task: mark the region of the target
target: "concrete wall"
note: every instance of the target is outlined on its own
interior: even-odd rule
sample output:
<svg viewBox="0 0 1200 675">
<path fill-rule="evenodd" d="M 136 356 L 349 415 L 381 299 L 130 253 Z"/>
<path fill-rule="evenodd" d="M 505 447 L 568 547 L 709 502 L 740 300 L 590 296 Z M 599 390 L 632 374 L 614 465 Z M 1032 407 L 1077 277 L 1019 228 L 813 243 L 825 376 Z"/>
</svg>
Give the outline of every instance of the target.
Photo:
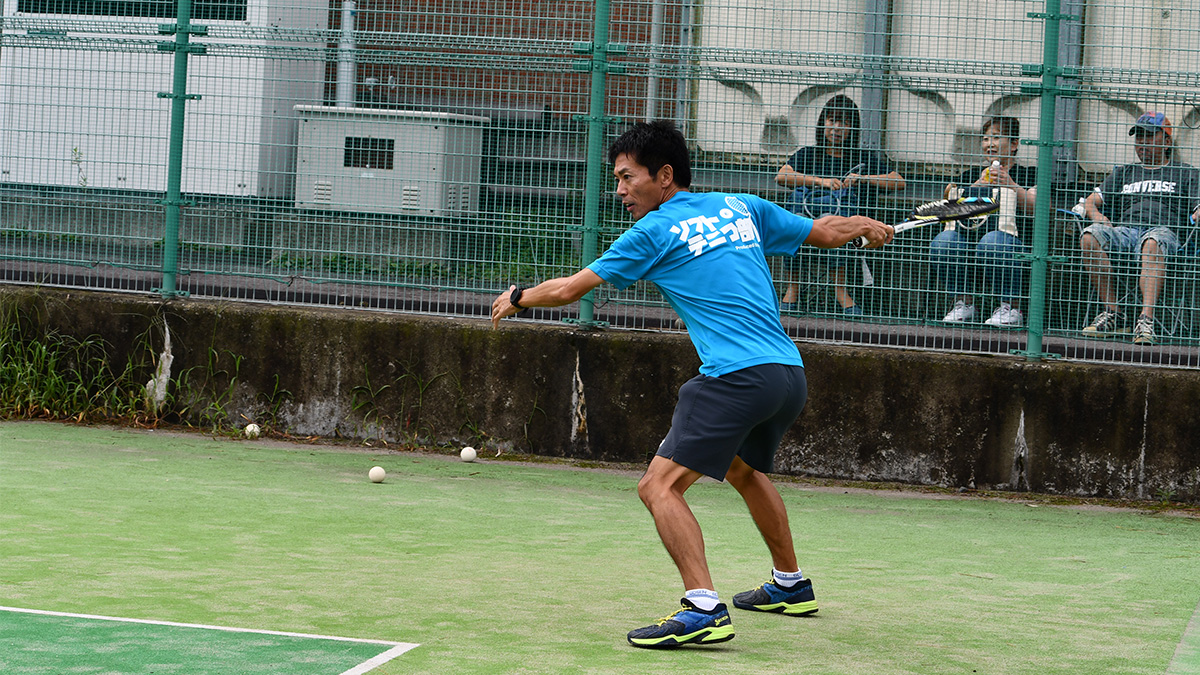
<svg viewBox="0 0 1200 675">
<path fill-rule="evenodd" d="M 0 287 L 0 307 L 18 306 L 33 326 L 78 336 L 101 335 L 111 346 L 115 365 L 162 348 L 162 325 L 169 325 L 174 359 L 172 393 L 180 404 L 211 396 L 234 422 L 245 423 L 242 415 L 297 435 L 377 437 L 393 442 L 456 443 L 599 460 L 647 461 L 667 430 L 678 386 L 695 373 L 699 363 L 686 336 L 627 332 L 586 332 L 567 327 L 506 322 L 497 332 L 488 323 L 347 310 L 303 309 L 192 300 L 161 302 L 158 298 Z M 810 403 L 779 451 L 776 469 L 782 473 L 947 486 L 974 486 L 1093 496 L 1154 497 L 1169 491 L 1179 498 L 1200 500 L 1200 372 L 1021 361 L 1014 359 L 802 345 L 810 384 Z"/>
</svg>

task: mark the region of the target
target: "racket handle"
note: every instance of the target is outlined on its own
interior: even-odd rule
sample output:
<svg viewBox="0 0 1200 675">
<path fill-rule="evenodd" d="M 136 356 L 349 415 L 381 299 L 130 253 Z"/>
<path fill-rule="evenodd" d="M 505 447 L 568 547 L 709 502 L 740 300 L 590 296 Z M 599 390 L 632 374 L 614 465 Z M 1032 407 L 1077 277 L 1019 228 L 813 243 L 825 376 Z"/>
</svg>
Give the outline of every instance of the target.
<svg viewBox="0 0 1200 675">
<path fill-rule="evenodd" d="M 923 222 L 907 221 L 893 227 L 893 234 L 897 234 L 924 224 Z M 868 238 L 866 236 L 862 236 L 852 241 L 854 248 L 861 248 L 867 246 L 869 242 Z"/>
</svg>

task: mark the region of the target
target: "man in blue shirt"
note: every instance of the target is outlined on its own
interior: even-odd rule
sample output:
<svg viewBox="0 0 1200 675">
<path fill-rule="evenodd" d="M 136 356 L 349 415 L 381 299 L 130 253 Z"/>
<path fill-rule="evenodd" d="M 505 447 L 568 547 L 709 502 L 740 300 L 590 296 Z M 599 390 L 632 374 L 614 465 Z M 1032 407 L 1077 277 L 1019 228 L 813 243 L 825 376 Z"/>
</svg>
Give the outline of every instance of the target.
<svg viewBox="0 0 1200 675">
<path fill-rule="evenodd" d="M 834 249 L 864 235 L 872 248 L 891 241 L 892 227 L 864 216 L 824 216 L 814 222 L 755 196 L 690 192 L 690 160 L 685 139 L 671 122 L 638 123 L 614 142 L 609 151 L 621 203 L 636 221 L 601 257 L 580 272 L 524 289 L 513 286 L 495 299 L 492 308 L 493 325 L 527 307 L 556 307 L 574 302 L 605 281 L 622 290 L 642 278 L 654 282 L 685 323 L 702 363 L 699 375 L 682 385 L 671 428 L 638 485 L 638 495 L 651 513 L 661 539 L 682 577 L 686 592 L 679 610 L 654 624 L 629 632 L 628 641 L 639 648 L 723 642 L 734 637 L 730 615 L 716 592 L 707 566 L 701 529 L 682 495 L 702 475 L 729 482 L 742 495 L 774 561 L 772 578 L 757 588 L 734 596 L 734 607 L 796 615 L 810 614 L 818 610 L 810 581 L 799 570 L 784 502 L 768 477 L 780 439 L 797 418 L 808 396 L 801 354 L 780 325 L 775 290 L 765 256 L 794 254 L 802 244 Z"/>
</svg>

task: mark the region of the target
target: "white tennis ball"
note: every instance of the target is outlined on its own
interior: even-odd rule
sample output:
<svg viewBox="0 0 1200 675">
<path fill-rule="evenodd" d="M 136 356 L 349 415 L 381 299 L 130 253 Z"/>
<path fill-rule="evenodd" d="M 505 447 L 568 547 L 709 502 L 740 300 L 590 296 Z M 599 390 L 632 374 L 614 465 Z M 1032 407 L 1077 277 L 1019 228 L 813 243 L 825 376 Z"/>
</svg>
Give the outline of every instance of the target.
<svg viewBox="0 0 1200 675">
<path fill-rule="evenodd" d="M 245 426 L 244 431 L 245 437 L 253 439 L 259 437 L 261 430 L 258 424 L 251 423 Z"/>
<path fill-rule="evenodd" d="M 477 452 L 473 447 L 467 446 L 462 449 L 460 456 L 461 460 L 465 462 L 474 462 L 477 457 Z"/>
<path fill-rule="evenodd" d="M 371 482 L 376 483 L 380 483 L 384 481 L 386 474 L 385 470 L 379 466 L 374 466 L 369 471 L 368 475 Z"/>
</svg>

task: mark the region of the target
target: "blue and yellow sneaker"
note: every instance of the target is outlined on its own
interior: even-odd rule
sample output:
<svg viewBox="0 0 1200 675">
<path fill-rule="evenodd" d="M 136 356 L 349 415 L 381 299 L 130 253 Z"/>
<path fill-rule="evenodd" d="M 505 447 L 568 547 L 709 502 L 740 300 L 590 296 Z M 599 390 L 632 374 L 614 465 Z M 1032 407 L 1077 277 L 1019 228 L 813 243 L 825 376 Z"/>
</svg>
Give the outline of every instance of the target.
<svg viewBox="0 0 1200 675">
<path fill-rule="evenodd" d="M 780 587 L 772 578 L 755 589 L 736 594 L 733 600 L 734 606 L 741 609 L 777 613 L 796 616 L 808 615 L 818 611 L 811 580 L 806 578 L 801 580 L 793 587 Z"/>
<path fill-rule="evenodd" d="M 702 611 L 685 598 L 681 600 L 681 608 L 672 614 L 659 620 L 654 624 L 628 632 L 628 640 L 633 646 L 649 648 L 671 648 L 686 644 L 709 644 L 722 642 L 732 639 L 735 635 L 729 613 L 725 604 L 719 604 L 710 612 Z"/>
</svg>

